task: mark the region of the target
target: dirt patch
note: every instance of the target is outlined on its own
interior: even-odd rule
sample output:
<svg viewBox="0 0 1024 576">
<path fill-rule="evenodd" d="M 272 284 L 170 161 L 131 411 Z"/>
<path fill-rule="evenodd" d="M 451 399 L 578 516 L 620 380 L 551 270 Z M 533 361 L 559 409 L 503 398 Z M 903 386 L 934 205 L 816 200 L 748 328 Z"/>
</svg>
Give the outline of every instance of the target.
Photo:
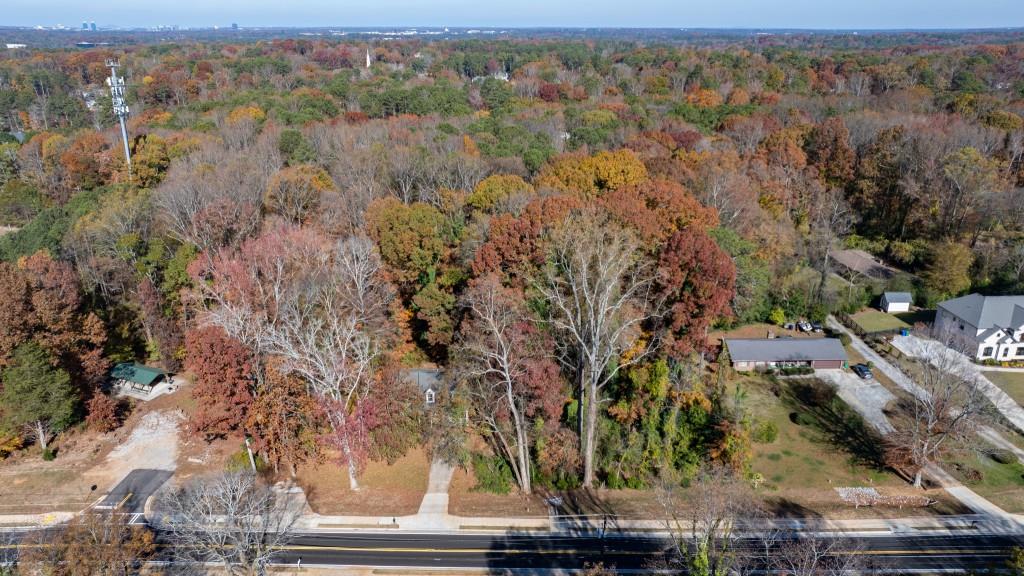
<svg viewBox="0 0 1024 576">
<path fill-rule="evenodd" d="M 85 479 L 94 483 L 112 485 L 129 474 L 132 470 L 143 469 L 172 471 L 176 469 L 178 448 L 178 429 L 185 416 L 178 409 L 147 412 L 132 429 L 127 439 L 110 451 L 104 462 L 84 474 Z"/>
<path fill-rule="evenodd" d="M 542 496 L 536 494 L 529 496 L 514 491 L 504 495 L 472 491 L 477 482 L 471 471 L 456 467 L 449 488 L 449 514 L 468 517 L 548 517 L 548 509 Z"/>
<path fill-rule="evenodd" d="M 412 515 L 417 512 L 427 488 L 430 464 L 424 449 L 414 449 L 391 465 L 379 462 L 370 462 L 359 478 L 360 490 L 350 491 L 347 471 L 339 464 L 336 455 L 321 465 L 300 467 L 296 482 L 303 488 L 310 506 L 315 512 L 324 515 L 392 516 Z"/>
<path fill-rule="evenodd" d="M 244 450 L 244 438 L 240 435 L 235 435 L 222 438 L 217 438 L 210 441 L 190 435 L 180 443 L 177 464 L 176 481 L 183 481 L 192 477 L 221 471 L 225 469 L 232 457 Z"/>
<path fill-rule="evenodd" d="M 804 332 L 796 330 L 787 330 L 779 326 L 763 323 L 758 323 L 741 326 L 727 331 L 720 330 L 709 332 L 707 340 L 709 345 L 716 347 L 722 344 L 723 339 L 765 339 L 770 332 L 777 337 L 810 338 L 820 338 L 824 337 L 824 333 Z"/>
</svg>

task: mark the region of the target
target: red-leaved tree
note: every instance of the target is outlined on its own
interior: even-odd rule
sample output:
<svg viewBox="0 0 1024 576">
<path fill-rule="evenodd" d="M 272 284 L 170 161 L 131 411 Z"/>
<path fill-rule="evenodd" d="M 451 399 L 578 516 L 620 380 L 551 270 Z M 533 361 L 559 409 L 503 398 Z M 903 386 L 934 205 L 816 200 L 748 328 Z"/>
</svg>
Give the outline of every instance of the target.
<svg viewBox="0 0 1024 576">
<path fill-rule="evenodd" d="M 670 353 L 678 357 L 703 349 L 709 327 L 714 320 L 731 313 L 730 303 L 734 293 L 736 271 L 732 260 L 706 233 L 693 227 L 688 227 L 674 234 L 663 247 L 658 264 L 657 279 L 659 290 L 668 308 L 665 319 L 667 324 L 666 345 Z"/>
<path fill-rule="evenodd" d="M 203 433 L 208 437 L 223 435 L 240 428 L 245 422 L 247 412 L 253 401 L 252 388 L 254 380 L 251 352 L 237 340 L 229 336 L 220 327 L 208 326 L 192 330 L 186 336 L 186 368 L 193 376 L 192 395 L 198 406 L 190 424 L 193 430 Z"/>
</svg>

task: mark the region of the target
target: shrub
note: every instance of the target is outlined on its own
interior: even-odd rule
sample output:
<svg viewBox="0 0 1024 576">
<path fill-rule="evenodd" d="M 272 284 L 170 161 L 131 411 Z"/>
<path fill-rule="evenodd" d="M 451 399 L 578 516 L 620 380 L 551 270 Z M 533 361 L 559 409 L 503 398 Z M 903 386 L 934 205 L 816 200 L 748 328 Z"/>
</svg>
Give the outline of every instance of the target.
<svg viewBox="0 0 1024 576">
<path fill-rule="evenodd" d="M 762 421 L 757 424 L 754 429 L 752 435 L 752 439 L 756 442 L 762 444 L 769 444 L 775 442 L 778 436 L 778 428 L 773 422 L 767 421 Z"/>
<path fill-rule="evenodd" d="M 243 444 L 239 450 L 231 455 L 225 465 L 225 470 L 229 472 L 247 472 L 251 470 L 251 464 L 249 460 L 248 452 Z M 254 458 L 256 466 L 257 472 L 262 473 L 269 470 L 269 465 L 265 459 L 259 454 L 254 454 Z"/>
<path fill-rule="evenodd" d="M 507 463 L 501 457 L 478 454 L 473 454 L 472 463 L 476 484 L 472 490 L 476 492 L 485 492 L 499 494 L 507 494 L 511 491 L 512 481 L 512 472 Z"/>
<path fill-rule="evenodd" d="M 974 468 L 966 467 L 963 472 L 965 479 L 968 483 L 977 483 L 981 482 L 984 478 L 984 474 L 979 470 Z"/>
<path fill-rule="evenodd" d="M 989 455 L 991 459 L 1000 464 L 1009 465 L 1018 461 L 1012 452 L 1008 450 L 994 450 Z"/>
<path fill-rule="evenodd" d="M 117 428 L 121 424 L 120 413 L 120 407 L 118 402 L 109 396 L 97 391 L 87 404 L 87 409 L 86 424 L 90 429 L 103 433 L 109 432 Z"/>
<path fill-rule="evenodd" d="M 809 366 L 795 366 L 793 367 L 785 367 L 779 369 L 779 373 L 784 376 L 810 375 L 814 373 L 814 368 Z"/>
<path fill-rule="evenodd" d="M 852 341 L 850 335 L 844 332 L 839 332 L 838 338 L 843 346 L 849 346 Z"/>
<path fill-rule="evenodd" d="M 813 415 L 805 412 L 794 412 L 790 414 L 790 421 L 798 425 L 807 427 L 816 425 L 816 420 Z"/>
<path fill-rule="evenodd" d="M 56 457 L 56 451 L 50 448 L 47 448 L 42 450 L 42 457 L 44 461 L 53 461 Z"/>
</svg>

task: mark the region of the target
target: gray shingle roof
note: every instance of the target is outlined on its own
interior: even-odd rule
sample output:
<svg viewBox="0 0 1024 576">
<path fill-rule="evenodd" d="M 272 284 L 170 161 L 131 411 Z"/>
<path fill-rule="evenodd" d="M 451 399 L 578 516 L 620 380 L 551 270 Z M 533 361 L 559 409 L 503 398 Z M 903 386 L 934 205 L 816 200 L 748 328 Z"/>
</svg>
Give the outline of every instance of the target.
<svg viewBox="0 0 1024 576">
<path fill-rule="evenodd" d="M 1016 310 L 1019 306 L 1024 308 L 1024 296 L 983 296 L 978 293 L 945 301 L 937 305 L 959 318 L 981 330 L 989 329 L 995 326 L 1008 327 L 1022 314 Z"/>
<path fill-rule="evenodd" d="M 425 369 L 420 368 L 408 370 L 403 373 L 406 381 L 416 385 L 422 391 L 433 390 L 437 391 L 441 390 L 441 371 L 434 369 Z"/>
<path fill-rule="evenodd" d="M 735 362 L 808 361 L 815 360 L 847 360 L 847 354 L 841 342 L 835 338 L 778 338 L 776 339 L 725 339 L 731 359 Z"/>
<path fill-rule="evenodd" d="M 884 295 L 885 301 L 889 303 L 913 303 L 913 295 L 909 292 L 885 292 Z"/>
</svg>

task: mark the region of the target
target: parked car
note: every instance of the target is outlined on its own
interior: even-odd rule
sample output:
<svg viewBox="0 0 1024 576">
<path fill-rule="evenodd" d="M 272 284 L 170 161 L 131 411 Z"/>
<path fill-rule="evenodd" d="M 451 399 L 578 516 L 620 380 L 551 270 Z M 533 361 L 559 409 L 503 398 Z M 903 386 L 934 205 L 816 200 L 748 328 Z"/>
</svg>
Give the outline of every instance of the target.
<svg viewBox="0 0 1024 576">
<path fill-rule="evenodd" d="M 783 324 L 783 329 L 788 330 L 794 330 L 796 329 L 796 325 L 792 322 L 788 322 Z"/>
<path fill-rule="evenodd" d="M 867 365 L 863 364 L 856 364 L 851 366 L 851 368 L 860 378 L 865 380 L 869 380 L 873 379 L 873 375 L 871 369 Z"/>
<path fill-rule="evenodd" d="M 819 333 L 823 332 L 823 327 L 821 323 L 817 322 L 812 322 L 811 325 L 813 332 Z"/>
<path fill-rule="evenodd" d="M 802 321 L 798 323 L 798 327 L 800 331 L 805 332 L 811 332 L 813 329 L 810 323 L 803 321 Z"/>
</svg>

